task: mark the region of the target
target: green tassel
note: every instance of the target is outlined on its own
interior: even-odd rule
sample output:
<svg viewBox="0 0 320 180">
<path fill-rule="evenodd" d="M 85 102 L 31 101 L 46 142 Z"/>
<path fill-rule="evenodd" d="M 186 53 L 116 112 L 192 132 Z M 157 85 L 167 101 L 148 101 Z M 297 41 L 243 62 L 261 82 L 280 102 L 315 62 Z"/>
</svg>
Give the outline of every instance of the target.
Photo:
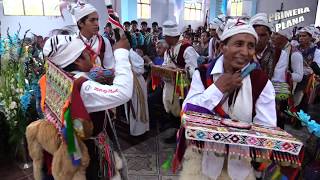
<svg viewBox="0 0 320 180">
<path fill-rule="evenodd" d="M 171 167 L 172 158 L 172 154 L 169 154 L 168 158 L 167 158 L 161 166 L 161 167 L 164 171 L 168 171 Z"/>
<path fill-rule="evenodd" d="M 67 127 L 66 128 L 66 133 L 67 143 L 68 153 L 71 154 L 75 152 L 76 152 L 75 144 L 74 139 L 74 134 L 72 121 L 71 116 L 70 108 L 68 108 L 65 113 L 64 116 L 64 118 L 66 122 Z"/>
</svg>

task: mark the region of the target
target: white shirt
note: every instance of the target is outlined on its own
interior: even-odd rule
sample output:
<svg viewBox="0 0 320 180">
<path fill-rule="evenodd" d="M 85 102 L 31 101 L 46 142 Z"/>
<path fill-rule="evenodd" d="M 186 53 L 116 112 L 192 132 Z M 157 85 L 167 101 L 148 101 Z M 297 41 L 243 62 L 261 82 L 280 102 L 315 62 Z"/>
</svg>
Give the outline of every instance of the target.
<svg viewBox="0 0 320 180">
<path fill-rule="evenodd" d="M 185 64 L 185 69 L 189 71 L 190 75 L 192 76 L 193 73 L 197 67 L 197 60 L 199 56 L 198 54 L 192 46 L 190 46 L 186 48 L 184 52 L 183 57 L 185 60 L 186 66 Z M 163 66 L 167 65 L 171 66 L 176 67 L 171 60 L 168 54 L 168 50 L 167 50 L 164 55 L 164 61 Z M 180 50 L 181 43 L 180 43 L 173 47 L 174 51 L 174 56 L 176 56 L 177 57 Z"/>
<path fill-rule="evenodd" d="M 296 51 L 291 53 L 291 68 L 293 72 L 291 74 L 293 82 L 300 82 L 302 80 L 303 76 L 303 58 L 302 54 L 298 51 Z M 288 42 L 284 49 L 288 55 L 288 59 L 289 59 L 290 51 L 290 43 Z"/>
<path fill-rule="evenodd" d="M 271 80 L 275 82 L 286 82 L 286 74 L 288 67 L 288 54 L 286 52 L 282 50 L 281 53 L 281 54 L 277 63 L 275 67 L 273 76 Z"/>
<path fill-rule="evenodd" d="M 107 69 L 111 69 L 114 67 L 114 63 L 115 59 L 113 54 L 112 47 L 110 42 L 107 38 L 103 37 L 102 37 L 104 41 L 105 45 L 105 49 L 103 63 L 103 67 Z M 92 36 L 90 39 L 88 39 L 81 34 L 80 33 L 81 38 L 84 42 L 85 43 L 91 46 L 91 47 L 97 54 L 101 53 L 99 52 L 99 39 L 97 35 Z M 95 61 L 96 64 L 101 65 L 100 57 L 98 55 Z"/>
<path fill-rule="evenodd" d="M 209 42 L 208 51 L 208 57 L 211 59 L 215 58 L 213 56 L 213 50 L 214 52 L 213 47 L 213 43 L 215 42 L 214 38 L 211 38 Z"/>
<path fill-rule="evenodd" d="M 222 99 L 224 94 L 212 83 L 206 90 L 202 82 L 199 71 L 195 71 L 195 72 L 192 78 L 191 86 L 188 93 L 187 97 L 183 103 L 183 107 L 188 103 L 189 103 L 203 107 L 207 109 L 212 110 L 217 106 Z M 256 110 L 256 114 L 254 118 L 253 117 L 253 122 L 258 124 L 272 126 L 276 126 L 277 119 L 276 115 L 275 102 L 275 91 L 271 82 L 268 79 L 268 81 L 256 102 L 255 108 Z M 218 79 L 224 72 L 223 65 L 223 55 L 217 61 L 211 73 L 214 81 Z M 250 93 L 248 96 L 252 96 Z"/>
<path fill-rule="evenodd" d="M 309 75 L 313 73 L 313 71 L 309 65 L 303 60 L 303 71 L 304 75 Z M 314 57 L 313 61 L 317 63 L 320 68 L 320 50 L 318 49 L 316 49 L 314 53 Z"/>
<path fill-rule="evenodd" d="M 127 102 L 132 97 L 133 85 L 133 77 L 131 68 L 131 64 L 129 62 L 129 51 L 125 49 L 117 49 L 114 51 L 115 61 L 115 77 L 112 85 L 104 85 L 94 81 L 88 80 L 83 83 L 81 87 L 80 94 L 82 98 L 84 105 L 89 113 L 94 112 L 105 110 L 116 107 Z"/>
<path fill-rule="evenodd" d="M 316 49 L 315 52 L 314 56 L 314 60 L 313 61 L 317 63 L 320 68 L 320 50 L 318 49 Z"/>
</svg>

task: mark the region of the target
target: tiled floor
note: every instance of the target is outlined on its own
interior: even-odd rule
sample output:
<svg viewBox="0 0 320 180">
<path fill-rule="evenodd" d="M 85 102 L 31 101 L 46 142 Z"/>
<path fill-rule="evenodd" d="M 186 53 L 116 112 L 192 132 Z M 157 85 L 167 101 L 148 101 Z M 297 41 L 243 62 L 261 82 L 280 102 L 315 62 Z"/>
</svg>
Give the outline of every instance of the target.
<svg viewBox="0 0 320 180">
<path fill-rule="evenodd" d="M 122 132 L 118 132 L 120 139 L 120 144 L 127 161 L 128 168 L 129 180 L 178 180 L 178 174 L 174 174 L 169 170 L 162 169 L 161 165 L 172 156 L 175 150 L 175 144 L 166 144 L 162 141 L 167 137 L 168 137 L 174 133 L 174 129 L 168 129 L 162 132 L 159 131 L 159 123 L 162 121 L 158 119 L 154 128 L 143 137 L 126 137 Z M 134 142 L 128 139 L 134 139 L 137 141 Z M 141 139 L 140 142 L 136 139 Z M 132 143 L 130 146 L 130 142 Z"/>
<path fill-rule="evenodd" d="M 179 174 L 174 174 L 170 171 L 167 171 L 161 168 L 161 165 L 172 156 L 175 149 L 175 144 L 164 144 L 163 139 L 171 135 L 174 129 L 168 129 L 164 131 L 160 132 L 159 128 L 160 124 L 163 124 L 163 111 L 154 111 L 153 118 L 151 123 L 152 127 L 151 131 L 144 135 L 139 137 L 134 137 L 126 135 L 129 133 L 123 131 L 119 131 L 118 134 L 121 147 L 126 158 L 127 162 L 128 171 L 130 180 L 179 180 Z M 0 180 L 32 180 L 32 168 L 25 170 L 21 170 L 16 163 L 8 161 L 0 161 Z M 288 125 L 285 129 L 300 139 L 305 142 L 309 135 L 305 128 L 298 130 L 292 128 Z M 310 114 L 319 115 L 319 105 L 317 108 L 313 107 Z"/>
</svg>

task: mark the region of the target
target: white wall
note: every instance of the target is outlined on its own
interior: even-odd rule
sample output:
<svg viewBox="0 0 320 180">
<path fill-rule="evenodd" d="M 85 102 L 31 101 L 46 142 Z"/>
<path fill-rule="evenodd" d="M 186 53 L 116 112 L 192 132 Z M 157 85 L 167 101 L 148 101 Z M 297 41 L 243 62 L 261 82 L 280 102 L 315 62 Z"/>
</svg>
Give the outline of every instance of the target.
<svg viewBox="0 0 320 180">
<path fill-rule="evenodd" d="M 1 33 L 3 36 L 7 34 L 7 30 L 9 26 L 9 32 L 11 33 L 15 33 L 19 28 L 19 22 L 21 25 L 21 31 L 20 35 L 22 36 L 27 29 L 32 29 L 29 31 L 31 32 L 38 35 L 47 36 L 49 32 L 50 31 L 57 28 L 60 28 L 67 25 L 72 25 L 73 23 L 71 16 L 67 13 L 65 13 L 65 22 L 61 17 L 57 17 L 35 16 L 4 16 L 3 12 L 3 5 L 4 4 L 0 3 L 0 11 L 1 29 Z M 28 36 L 32 36 L 29 32 Z"/>
<path fill-rule="evenodd" d="M 304 26 L 308 25 L 313 24 L 315 23 L 316 13 L 317 6 L 318 0 L 258 0 L 257 3 L 257 11 L 255 12 L 264 12 L 268 14 L 277 12 L 275 11 L 281 8 L 281 2 L 283 2 L 284 6 L 284 10 L 287 10 L 300 8 L 309 7 L 310 11 L 309 13 L 303 15 L 305 20 L 304 22 L 298 25 L 299 26 Z"/>
<path fill-rule="evenodd" d="M 1 34 L 6 35 L 7 28 L 10 27 L 10 33 L 13 33 L 17 31 L 19 27 L 19 22 L 21 25 L 21 37 L 27 29 L 31 29 L 31 32 L 38 35 L 47 36 L 51 30 L 61 28 L 68 25 L 74 25 L 74 23 L 71 16 L 69 12 L 64 11 L 64 15 L 65 19 L 64 20 L 60 17 L 38 16 L 4 16 L 3 12 L 3 5 L 0 1 L 0 10 L 1 30 Z M 103 0 L 89 0 L 89 2 L 97 8 L 100 18 L 100 32 L 102 32 L 107 19 L 106 8 Z M 118 1 L 114 0 L 114 5 L 116 10 L 119 9 Z M 28 36 L 32 35 L 30 32 Z"/>
<path fill-rule="evenodd" d="M 35 34 L 44 36 L 48 36 L 49 32 L 54 29 L 58 29 L 68 25 L 74 25 L 71 15 L 66 11 L 63 12 L 65 18 L 64 20 L 60 17 L 36 16 L 4 16 L 3 12 L 3 6 L 0 0 L 0 10 L 1 30 L 1 34 L 5 35 L 8 27 L 10 27 L 10 33 L 15 33 L 18 29 L 18 24 L 21 23 L 21 36 L 26 29 L 31 29 L 31 32 Z M 164 21 L 168 19 L 174 19 L 175 5 L 176 0 L 152 0 L 151 9 L 152 12 L 151 19 L 146 20 L 151 28 L 151 22 L 157 21 L 161 27 Z M 204 23 L 205 12 L 209 7 L 210 0 L 203 0 L 205 3 L 204 7 L 205 9 L 202 20 L 200 21 L 184 21 L 183 10 L 183 5 L 178 18 L 179 22 L 179 26 L 182 31 L 188 24 L 191 24 L 192 28 L 195 29 L 199 26 L 202 26 Z M 107 15 L 106 9 L 103 0 L 87 0 L 97 8 L 100 18 L 100 32 L 101 34 L 106 23 Z M 121 0 L 113 0 L 114 9 L 121 16 Z M 129 7 L 127 10 L 129 12 L 135 7 Z M 137 20 L 140 22 L 144 20 Z M 30 32 L 28 36 L 32 35 Z"/>
</svg>

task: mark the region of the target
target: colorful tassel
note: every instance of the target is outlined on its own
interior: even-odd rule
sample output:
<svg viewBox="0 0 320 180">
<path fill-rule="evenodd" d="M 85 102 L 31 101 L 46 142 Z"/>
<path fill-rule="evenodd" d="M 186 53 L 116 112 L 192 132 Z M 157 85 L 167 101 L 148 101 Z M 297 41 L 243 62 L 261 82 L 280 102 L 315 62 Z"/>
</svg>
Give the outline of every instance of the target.
<svg viewBox="0 0 320 180">
<path fill-rule="evenodd" d="M 64 117 L 66 124 L 66 136 L 68 152 L 70 155 L 74 153 L 75 152 L 76 152 L 74 137 L 74 133 L 72 121 L 71 116 L 70 108 L 68 108 L 65 113 L 64 116 Z"/>
<path fill-rule="evenodd" d="M 161 166 L 161 168 L 165 171 L 167 171 L 171 168 L 172 156 L 173 158 L 172 154 L 167 155 L 168 158 L 167 158 Z"/>
</svg>

